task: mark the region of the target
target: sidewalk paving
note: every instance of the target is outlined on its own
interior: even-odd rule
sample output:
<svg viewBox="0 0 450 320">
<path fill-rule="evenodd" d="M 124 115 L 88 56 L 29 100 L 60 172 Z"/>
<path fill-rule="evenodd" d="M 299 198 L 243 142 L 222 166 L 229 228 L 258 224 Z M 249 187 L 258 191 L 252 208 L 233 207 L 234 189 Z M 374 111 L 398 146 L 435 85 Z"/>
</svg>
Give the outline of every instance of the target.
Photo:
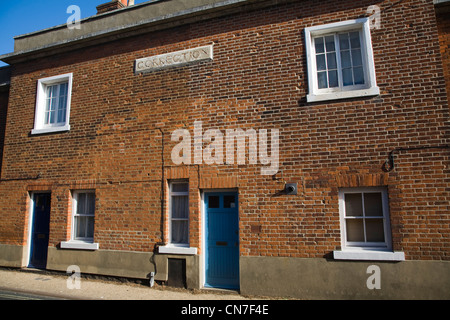
<svg viewBox="0 0 450 320">
<path fill-rule="evenodd" d="M 67 299 L 98 300 L 239 300 L 262 299 L 259 297 L 245 297 L 233 291 L 191 290 L 172 288 L 155 284 L 153 288 L 147 285 L 130 282 L 125 283 L 114 280 L 92 279 L 81 276 L 80 289 L 69 289 L 67 283 L 69 276 L 62 273 L 56 273 L 52 272 L 9 269 L 0 269 L 0 289 L 38 294 Z"/>
</svg>

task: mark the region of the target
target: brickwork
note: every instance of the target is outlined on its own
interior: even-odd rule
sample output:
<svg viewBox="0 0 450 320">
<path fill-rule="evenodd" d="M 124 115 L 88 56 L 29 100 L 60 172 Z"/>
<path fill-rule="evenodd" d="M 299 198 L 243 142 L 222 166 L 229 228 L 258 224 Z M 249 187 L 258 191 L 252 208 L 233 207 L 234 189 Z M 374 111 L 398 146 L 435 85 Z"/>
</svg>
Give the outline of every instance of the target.
<svg viewBox="0 0 450 320">
<path fill-rule="evenodd" d="M 190 179 L 190 245 L 201 250 L 201 188 L 238 188 L 240 212 L 240 254 L 244 256 L 327 257 L 341 246 L 338 194 L 339 187 L 388 186 L 393 245 L 394 250 L 404 251 L 407 259 L 450 260 L 449 239 L 449 195 L 448 148 L 396 152 L 395 168 L 388 173 L 381 169 L 391 151 L 397 148 L 447 145 L 448 109 L 433 1 L 376 1 L 381 10 L 381 29 L 371 30 L 378 85 L 382 93 L 376 97 L 308 104 L 305 99 L 308 89 L 303 31 L 305 27 L 358 18 L 366 15 L 366 8 L 375 1 L 301 1 L 215 19 L 75 51 L 16 65 L 13 72 L 7 124 L 2 179 L 22 179 L 40 176 L 38 180 L 4 181 L 0 184 L 1 199 L 0 243 L 23 244 L 26 240 L 28 193 L 36 188 L 52 191 L 50 246 L 55 247 L 70 237 L 70 191 L 80 189 L 94 189 L 96 193 L 95 241 L 105 250 L 152 251 L 156 243 L 167 242 L 168 179 Z M 175 129 L 188 129 L 192 134 L 195 120 L 202 121 L 204 129 L 280 129 L 280 171 L 274 176 L 260 175 L 261 164 L 233 165 L 203 165 L 176 166 L 171 159 L 171 150 L 177 144 L 169 139 Z M 34 120 L 37 79 L 73 72 L 73 90 L 69 132 L 35 136 L 30 135 Z M 135 76 L 134 61 L 139 58 L 214 44 L 214 60 Z M 281 193 L 285 182 L 298 182 L 298 196 L 286 196 Z"/>
<path fill-rule="evenodd" d="M 3 151 L 4 139 L 6 123 L 7 109 L 8 105 L 9 91 L 9 87 L 8 90 L 6 88 L 3 90 L 0 89 L 0 174 L 1 172 L 1 168 Z"/>
<path fill-rule="evenodd" d="M 97 6 L 97 14 L 101 14 L 104 13 L 118 9 L 123 8 L 127 6 L 127 0 L 114 0 L 101 5 Z"/>
<path fill-rule="evenodd" d="M 450 4 L 446 3 L 444 7 L 438 7 L 436 15 L 439 35 L 439 40 L 441 51 L 444 74 L 446 81 L 447 96 L 450 100 L 450 37 L 450 20 L 448 17 L 450 13 Z"/>
</svg>

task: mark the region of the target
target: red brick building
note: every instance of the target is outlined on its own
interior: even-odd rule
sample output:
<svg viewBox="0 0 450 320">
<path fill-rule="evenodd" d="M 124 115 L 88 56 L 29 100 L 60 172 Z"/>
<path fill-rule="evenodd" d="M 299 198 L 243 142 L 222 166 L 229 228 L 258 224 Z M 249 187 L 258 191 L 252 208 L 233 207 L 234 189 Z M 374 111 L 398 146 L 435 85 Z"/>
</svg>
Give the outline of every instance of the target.
<svg viewBox="0 0 450 320">
<path fill-rule="evenodd" d="M 0 116 L 7 112 L 5 123 L 0 189 L 0 265 L 19 268 L 34 267 L 63 271 L 74 264 L 87 273 L 173 282 L 180 277 L 188 288 L 232 288 L 244 293 L 312 299 L 367 298 L 450 298 L 448 100 L 444 75 L 448 73 L 448 19 L 444 13 L 447 4 L 435 4 L 430 0 L 390 1 L 328 1 L 174 0 L 154 1 L 128 6 L 114 1 L 98 8 L 99 14 L 81 21 L 79 27 L 63 25 L 15 38 L 15 51 L 0 58 L 10 65 L 11 81 L 0 94 Z"/>
</svg>

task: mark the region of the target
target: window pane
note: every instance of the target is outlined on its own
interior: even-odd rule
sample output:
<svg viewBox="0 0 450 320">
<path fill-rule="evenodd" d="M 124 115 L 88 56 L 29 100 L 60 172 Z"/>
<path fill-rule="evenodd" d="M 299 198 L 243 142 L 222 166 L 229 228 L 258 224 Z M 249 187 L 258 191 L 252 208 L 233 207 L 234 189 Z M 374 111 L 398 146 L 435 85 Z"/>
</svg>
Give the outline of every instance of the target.
<svg viewBox="0 0 450 320">
<path fill-rule="evenodd" d="M 350 39 L 351 47 L 352 49 L 356 48 L 360 48 L 360 41 L 359 32 L 351 32 L 350 35 Z"/>
<path fill-rule="evenodd" d="M 355 49 L 351 51 L 352 56 L 353 66 L 362 66 L 362 62 L 361 49 Z"/>
<path fill-rule="evenodd" d="M 76 238 L 84 238 L 86 237 L 86 233 L 87 219 L 89 217 L 83 216 L 79 216 L 75 217 L 75 234 Z"/>
<path fill-rule="evenodd" d="M 66 110 L 64 106 L 58 109 L 58 114 L 57 123 L 61 123 L 65 122 Z M 60 98 L 60 107 L 62 102 L 63 103 L 65 103 L 61 101 L 61 99 Z"/>
<path fill-rule="evenodd" d="M 87 230 L 86 237 L 89 238 L 93 238 L 94 234 L 94 217 L 86 217 L 86 220 L 88 224 L 87 226 Z"/>
<path fill-rule="evenodd" d="M 314 39 L 315 45 L 315 49 L 316 53 L 324 53 L 324 42 L 322 37 L 318 38 L 316 38 Z"/>
<path fill-rule="evenodd" d="M 48 124 L 51 122 L 49 122 L 50 120 L 50 112 L 45 112 L 45 120 L 44 120 L 45 122 L 43 123 Z"/>
<path fill-rule="evenodd" d="M 352 67 L 351 60 L 350 51 L 341 51 L 341 60 L 342 68 L 350 68 Z"/>
<path fill-rule="evenodd" d="M 189 216 L 188 211 L 189 213 L 189 207 L 188 196 L 172 196 L 172 205 L 171 210 L 172 214 L 172 218 L 188 218 Z"/>
<path fill-rule="evenodd" d="M 385 241 L 384 236 L 383 219 L 365 219 L 366 227 L 366 233 L 367 241 L 370 242 L 383 242 Z"/>
<path fill-rule="evenodd" d="M 346 33 L 342 34 L 339 34 L 339 40 L 340 50 L 347 50 L 351 47 L 349 45 L 348 34 Z"/>
<path fill-rule="evenodd" d="M 80 193 L 78 194 L 77 205 L 77 214 L 85 214 L 86 212 L 86 193 Z"/>
<path fill-rule="evenodd" d="M 362 195 L 359 193 L 347 193 L 344 200 L 345 202 L 345 210 L 346 216 L 361 216 L 363 215 L 362 206 Z"/>
<path fill-rule="evenodd" d="M 326 46 L 326 51 L 328 52 L 335 51 L 334 35 L 330 36 L 326 36 L 325 38 Z"/>
<path fill-rule="evenodd" d="M 45 124 L 52 124 L 56 122 L 56 108 L 58 100 L 57 94 L 58 86 L 59 85 L 55 85 L 53 86 L 48 86 L 47 89 L 46 109 L 45 118 Z"/>
<path fill-rule="evenodd" d="M 317 70 L 319 71 L 326 70 L 326 63 L 325 54 L 321 54 L 316 56 Z"/>
<path fill-rule="evenodd" d="M 329 70 L 332 69 L 337 69 L 336 57 L 336 53 L 334 52 L 332 53 L 327 53 L 327 65 Z"/>
<path fill-rule="evenodd" d="M 172 221 L 171 243 L 180 244 L 187 244 L 188 242 L 188 221 L 182 220 L 176 220 Z"/>
<path fill-rule="evenodd" d="M 220 200 L 219 196 L 208 196 L 208 208 L 220 208 Z"/>
<path fill-rule="evenodd" d="M 383 215 L 382 202 L 382 194 L 380 193 L 364 193 L 364 198 L 365 216 L 368 217 L 374 216 L 378 216 L 382 217 Z"/>
<path fill-rule="evenodd" d="M 173 183 L 172 186 L 172 192 L 188 192 L 189 190 L 189 184 L 187 183 Z"/>
<path fill-rule="evenodd" d="M 47 124 L 64 123 L 66 118 L 67 99 L 68 93 L 68 83 L 59 84 L 46 87 L 46 108 L 45 112 L 44 123 Z"/>
<path fill-rule="evenodd" d="M 326 88 L 328 87 L 327 80 L 327 73 L 325 72 L 318 72 L 318 87 L 319 89 Z"/>
<path fill-rule="evenodd" d="M 67 96 L 68 90 L 68 83 L 64 83 L 60 84 L 60 96 Z"/>
<path fill-rule="evenodd" d="M 86 214 L 94 215 L 95 213 L 95 194 L 93 193 L 88 193 L 86 194 L 87 200 L 87 209 Z"/>
<path fill-rule="evenodd" d="M 235 196 L 233 195 L 226 195 L 228 196 L 224 196 L 224 208 L 235 208 Z"/>
<path fill-rule="evenodd" d="M 57 86 L 48 86 L 47 89 L 47 97 L 50 99 L 56 95 L 56 90 Z"/>
<path fill-rule="evenodd" d="M 48 87 L 47 90 L 46 106 L 46 111 L 50 111 L 51 103 L 50 93 L 51 91 L 51 87 Z"/>
<path fill-rule="evenodd" d="M 55 111 L 51 111 L 50 113 L 49 111 L 49 122 L 47 123 L 51 124 L 54 124 L 56 121 L 56 113 Z"/>
<path fill-rule="evenodd" d="M 343 82 L 344 86 L 348 86 L 353 85 L 352 70 L 353 69 L 344 69 L 342 70 Z"/>
<path fill-rule="evenodd" d="M 339 86 L 338 81 L 338 77 L 337 70 L 333 70 L 333 71 L 328 72 L 329 80 L 329 86 L 330 88 L 334 87 L 338 87 Z"/>
<path fill-rule="evenodd" d="M 358 68 L 354 68 L 354 83 L 355 85 L 364 84 L 364 72 L 362 67 L 356 67 Z"/>
<path fill-rule="evenodd" d="M 347 241 L 358 242 L 364 242 L 364 237 L 363 220 L 361 219 L 349 219 L 347 220 L 346 221 L 346 225 Z"/>
<path fill-rule="evenodd" d="M 66 109 L 67 101 L 67 97 L 65 96 L 60 96 L 59 100 L 58 111 L 58 123 L 65 122 Z"/>
</svg>

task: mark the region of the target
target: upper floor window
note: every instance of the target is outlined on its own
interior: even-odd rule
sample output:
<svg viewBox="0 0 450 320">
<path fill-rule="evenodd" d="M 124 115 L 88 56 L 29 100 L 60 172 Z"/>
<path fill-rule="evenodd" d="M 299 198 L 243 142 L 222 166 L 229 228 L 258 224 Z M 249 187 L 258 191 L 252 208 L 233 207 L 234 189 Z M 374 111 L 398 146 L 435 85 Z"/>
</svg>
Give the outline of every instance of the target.
<svg viewBox="0 0 450 320">
<path fill-rule="evenodd" d="M 41 79 L 38 82 L 36 104 L 34 129 L 32 130 L 32 134 L 37 134 L 71 130 L 70 129 L 69 121 L 70 115 L 70 108 L 72 85 L 72 74 L 67 74 Z"/>
<path fill-rule="evenodd" d="M 305 33 L 308 70 L 309 92 L 307 98 L 308 102 L 376 95 L 380 92 L 376 84 L 376 80 L 370 32 L 370 26 L 368 18 L 359 19 L 306 28 Z"/>
</svg>

